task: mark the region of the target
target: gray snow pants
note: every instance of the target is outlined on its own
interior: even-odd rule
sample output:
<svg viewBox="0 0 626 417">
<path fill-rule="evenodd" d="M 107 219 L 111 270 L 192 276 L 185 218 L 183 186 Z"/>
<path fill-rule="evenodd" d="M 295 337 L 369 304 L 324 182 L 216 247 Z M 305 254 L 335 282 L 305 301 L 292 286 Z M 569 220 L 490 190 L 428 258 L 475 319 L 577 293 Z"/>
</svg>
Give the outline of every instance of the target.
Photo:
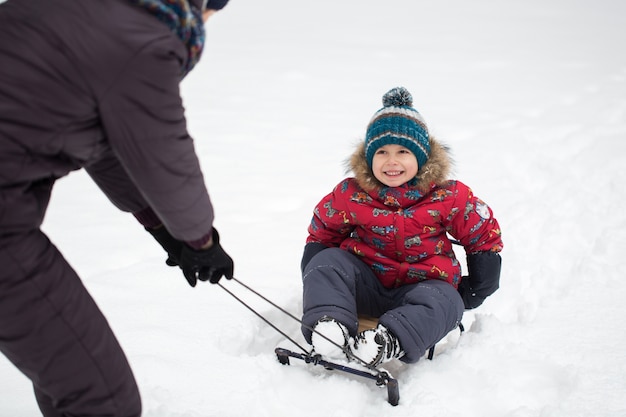
<svg viewBox="0 0 626 417">
<path fill-rule="evenodd" d="M 127 359 L 106 320 L 77 275 L 58 250 L 37 227 L 3 235 L 0 226 L 0 351 L 24 374 L 32 381 L 39 408 L 45 417 L 84 416 L 136 417 L 141 415 L 141 403 L 138 389 Z M 37 191 L 22 195 L 21 202 L 34 202 L 31 207 L 16 207 L 17 200 L 11 199 L 0 188 L 0 201 L 8 211 L 0 220 L 5 219 L 12 213 L 21 213 L 21 219 L 38 226 L 47 205 L 51 184 L 40 184 Z"/>
<path fill-rule="evenodd" d="M 383 287 L 371 269 L 357 257 L 344 250 L 336 248 L 328 248 L 316 254 L 307 265 L 303 274 L 303 320 L 302 332 L 307 342 L 311 342 L 311 327 L 324 315 L 332 317 L 344 324 L 352 336 L 356 335 L 358 328 L 358 315 L 362 314 L 380 318 L 378 322 L 388 328 L 398 339 L 405 354 L 401 360 L 408 363 L 417 362 L 429 348 L 433 346 L 460 323 L 464 309 L 463 301 L 455 288 L 447 282 L 436 280 L 429 280 L 393 289 Z"/>
</svg>

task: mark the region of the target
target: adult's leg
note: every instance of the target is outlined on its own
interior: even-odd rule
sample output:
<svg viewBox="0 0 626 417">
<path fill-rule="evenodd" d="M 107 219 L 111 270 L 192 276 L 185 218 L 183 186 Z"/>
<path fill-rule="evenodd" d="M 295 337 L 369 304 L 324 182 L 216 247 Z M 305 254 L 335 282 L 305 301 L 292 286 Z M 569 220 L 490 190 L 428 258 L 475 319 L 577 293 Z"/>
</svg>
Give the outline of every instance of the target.
<svg viewBox="0 0 626 417">
<path fill-rule="evenodd" d="M 98 416 L 133 417 L 141 414 L 140 397 L 134 377 L 124 354 L 106 320 L 74 271 L 43 233 L 39 229 L 0 238 L 0 337 L 0 350 L 32 381 L 42 414 L 47 417 L 76 416 Z"/>
<path fill-rule="evenodd" d="M 462 299 L 455 288 L 447 282 L 436 280 L 427 280 L 414 285 L 400 288 L 394 291 L 398 306 L 389 310 L 379 318 L 379 322 L 392 332 L 398 339 L 405 354 L 400 360 L 410 363 L 417 362 L 429 348 L 433 346 L 461 322 L 464 306 Z"/>
</svg>

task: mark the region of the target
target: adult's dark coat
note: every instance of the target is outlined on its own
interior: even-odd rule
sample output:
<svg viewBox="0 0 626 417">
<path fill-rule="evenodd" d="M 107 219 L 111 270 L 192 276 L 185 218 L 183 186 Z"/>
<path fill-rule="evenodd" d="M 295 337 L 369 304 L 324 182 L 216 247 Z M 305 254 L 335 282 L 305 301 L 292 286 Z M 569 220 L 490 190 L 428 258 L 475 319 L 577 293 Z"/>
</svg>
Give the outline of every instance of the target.
<svg viewBox="0 0 626 417">
<path fill-rule="evenodd" d="M 213 213 L 191 137 L 188 133 L 179 88 L 181 66 L 187 56 L 185 46 L 164 24 L 143 10 L 123 0 L 87 1 L 53 0 L 45 1 L 22 0 L 5 3 L 0 8 L 0 182 L 3 203 L 0 207 L 0 227 L 2 234 L 17 233 L 39 225 L 42 213 L 36 210 L 29 192 L 34 183 L 53 180 L 83 166 L 113 202 L 124 211 L 137 212 L 151 206 L 174 237 L 186 241 L 198 240 L 211 229 Z"/>
<path fill-rule="evenodd" d="M 83 167 L 118 208 L 127 212 L 156 214 L 174 237 L 191 243 L 211 232 L 213 211 L 186 123 L 179 90 L 181 70 L 187 56 L 185 45 L 160 20 L 126 0 L 11 0 L 0 5 L 0 350 L 32 381 L 40 408 L 45 417 L 70 415 L 93 416 L 138 416 L 141 412 L 139 393 L 128 362 L 106 320 L 71 267 L 40 229 L 54 181 L 72 171 Z"/>
</svg>

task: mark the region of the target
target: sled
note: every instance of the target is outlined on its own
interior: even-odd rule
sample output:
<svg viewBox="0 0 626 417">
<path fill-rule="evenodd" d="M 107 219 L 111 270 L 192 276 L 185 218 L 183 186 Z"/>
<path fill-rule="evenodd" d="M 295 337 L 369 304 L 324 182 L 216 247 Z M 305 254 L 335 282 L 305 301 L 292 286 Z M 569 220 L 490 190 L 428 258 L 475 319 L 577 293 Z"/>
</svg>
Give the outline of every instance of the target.
<svg viewBox="0 0 626 417">
<path fill-rule="evenodd" d="M 299 348 L 304 353 L 300 353 L 279 347 L 274 350 L 280 363 L 284 365 L 290 365 L 290 358 L 295 358 L 309 364 L 322 366 L 328 370 L 337 370 L 348 373 L 375 381 L 377 386 L 387 386 L 388 402 L 395 407 L 399 401 L 399 394 L 398 381 L 392 377 L 388 372 L 374 368 L 366 367 L 359 369 L 323 359 L 320 355 L 306 349 L 265 317 L 251 307 L 229 290 L 218 282 L 217 285 L 223 289 L 253 313 Z M 234 277 L 230 280 L 236 282 L 272 305 L 285 314 L 301 324 L 301 320 Z M 378 319 L 363 316 L 359 318 L 359 326 L 364 329 L 376 327 Z"/>
<path fill-rule="evenodd" d="M 376 369 L 371 369 L 363 370 L 337 363 L 325 360 L 319 355 L 303 354 L 279 347 L 274 350 L 279 362 L 284 365 L 290 365 L 290 357 L 301 360 L 308 364 L 317 365 L 321 366 L 330 371 L 337 370 L 376 381 L 376 386 L 386 386 L 387 390 L 388 402 L 393 406 L 398 405 L 400 396 L 399 393 L 398 381 L 391 376 L 387 371 L 383 371 Z"/>
</svg>

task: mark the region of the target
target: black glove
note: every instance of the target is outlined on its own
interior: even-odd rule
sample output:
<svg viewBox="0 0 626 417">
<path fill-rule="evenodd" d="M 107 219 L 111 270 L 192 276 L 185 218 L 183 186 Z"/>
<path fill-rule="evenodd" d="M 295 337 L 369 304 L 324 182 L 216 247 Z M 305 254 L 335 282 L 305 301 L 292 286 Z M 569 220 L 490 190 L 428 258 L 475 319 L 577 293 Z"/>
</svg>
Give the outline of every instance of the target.
<svg viewBox="0 0 626 417">
<path fill-rule="evenodd" d="M 233 261 L 229 255 L 223 250 L 219 243 L 219 235 L 215 227 L 212 232 L 213 245 L 209 248 L 204 250 L 195 250 L 184 244 L 180 257 L 179 264 L 188 283 L 194 288 L 198 280 L 205 281 L 209 280 L 212 283 L 218 283 L 222 276 L 232 280 L 234 267 Z"/>
<path fill-rule="evenodd" d="M 321 243 L 317 242 L 306 243 L 301 261 L 301 270 L 303 274 L 306 266 L 309 262 L 315 255 L 323 250 L 328 248 L 327 246 Z"/>
<path fill-rule="evenodd" d="M 467 261 L 469 276 L 464 276 L 459 285 L 458 290 L 463 300 L 466 309 L 472 309 L 480 306 L 486 298 L 495 292 L 499 287 L 499 282 L 501 266 L 501 258 L 498 253 L 490 252 L 480 252 L 467 255 Z"/>
<path fill-rule="evenodd" d="M 155 239 L 163 248 L 167 252 L 168 256 L 166 264 L 170 266 L 178 266 L 180 257 L 184 244 L 180 241 L 174 238 L 167 230 L 163 225 L 155 229 L 145 228 Z"/>
</svg>

